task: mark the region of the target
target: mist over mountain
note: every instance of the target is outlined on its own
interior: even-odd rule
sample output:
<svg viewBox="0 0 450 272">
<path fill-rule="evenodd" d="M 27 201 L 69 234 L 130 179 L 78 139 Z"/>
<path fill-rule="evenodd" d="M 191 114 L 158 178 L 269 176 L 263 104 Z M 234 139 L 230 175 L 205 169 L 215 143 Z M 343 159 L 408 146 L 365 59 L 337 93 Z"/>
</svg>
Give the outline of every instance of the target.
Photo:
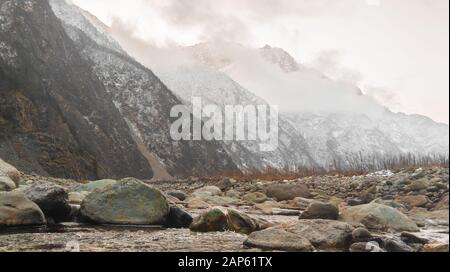
<svg viewBox="0 0 450 272">
<path fill-rule="evenodd" d="M 272 105 L 278 105 L 283 115 L 282 122 L 293 128 L 295 132 L 287 138 L 300 139 L 304 142 L 302 149 L 291 150 L 290 153 L 299 152 L 310 155 L 311 162 L 324 167 L 332 167 L 337 164 L 347 167 L 355 158 L 374 159 L 381 160 L 386 157 L 410 154 L 425 156 L 432 154 L 448 155 L 449 125 L 437 123 L 424 116 L 394 113 L 357 87 L 347 81 L 333 80 L 314 68 L 310 68 L 297 61 L 285 50 L 267 45 L 262 48 L 251 48 L 238 44 L 215 40 L 209 43 L 202 43 L 194 46 L 182 47 L 177 46 L 160 48 L 129 36 L 127 27 L 117 22 L 112 30 L 115 37 L 130 53 L 147 66 L 151 67 L 174 92 L 188 102 L 193 95 L 204 97 L 218 104 L 228 102 L 234 105 L 239 99 L 230 99 L 228 92 L 244 98 L 250 92 L 256 99 Z M 233 81 L 240 89 L 238 95 L 235 90 L 223 86 L 223 78 Z"/>
</svg>

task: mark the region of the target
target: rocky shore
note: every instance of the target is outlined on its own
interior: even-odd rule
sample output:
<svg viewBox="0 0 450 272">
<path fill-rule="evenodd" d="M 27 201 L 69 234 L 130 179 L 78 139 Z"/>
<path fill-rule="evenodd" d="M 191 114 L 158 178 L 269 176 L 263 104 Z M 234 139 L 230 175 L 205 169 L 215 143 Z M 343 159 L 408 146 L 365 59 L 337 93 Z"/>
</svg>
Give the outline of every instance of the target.
<svg viewBox="0 0 450 272">
<path fill-rule="evenodd" d="M 143 181 L 132 178 L 83 182 L 22 174 L 3 161 L 0 164 L 0 251 L 291 251 L 306 252 L 310 251 L 381 252 L 448 252 L 449 230 L 449 217 L 448 196 L 449 168 L 412 169 L 393 172 L 385 171 L 363 176 L 348 177 L 336 176 L 317 176 L 294 180 L 272 181 L 257 180 L 244 182 L 231 179 L 213 180 L 192 179 L 173 181 Z"/>
</svg>

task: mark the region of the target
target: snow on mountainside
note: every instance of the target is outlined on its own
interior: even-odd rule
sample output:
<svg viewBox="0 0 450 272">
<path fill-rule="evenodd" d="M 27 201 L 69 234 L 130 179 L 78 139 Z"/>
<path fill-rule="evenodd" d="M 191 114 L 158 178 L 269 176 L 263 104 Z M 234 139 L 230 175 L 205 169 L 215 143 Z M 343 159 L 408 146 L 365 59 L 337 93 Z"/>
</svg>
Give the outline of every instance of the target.
<svg viewBox="0 0 450 272">
<path fill-rule="evenodd" d="M 152 168 L 166 169 L 169 174 L 177 176 L 202 175 L 207 175 L 230 171 L 238 171 L 236 166 L 219 143 L 203 141 L 188 142 L 184 141 L 177 142 L 173 141 L 170 135 L 170 128 L 171 124 L 170 111 L 172 107 L 181 103 L 161 81 L 148 69 L 129 57 L 105 31 L 101 23 L 93 17 L 75 6 L 60 0 L 50 0 L 53 9 L 64 24 L 66 31 L 79 48 L 84 58 L 93 63 L 94 72 L 104 84 L 108 93 L 134 133 L 135 139 L 142 152 L 152 164 Z"/>
<path fill-rule="evenodd" d="M 290 55 L 284 50 L 280 48 L 274 48 L 268 45 L 267 45 L 260 49 L 262 55 L 264 59 L 275 64 L 278 64 L 281 69 L 285 72 L 287 73 L 299 71 L 301 68 L 300 64 Z"/>
<path fill-rule="evenodd" d="M 272 104 L 278 104 L 290 123 L 305 140 L 309 148 L 308 152 L 316 162 L 323 166 L 330 167 L 338 163 L 344 167 L 357 157 L 371 158 L 402 155 L 410 153 L 418 155 L 442 154 L 448 155 L 449 126 L 443 124 L 439 124 L 426 117 L 415 115 L 396 114 L 364 94 L 358 87 L 332 80 L 315 70 L 302 66 L 284 50 L 267 46 L 261 49 L 247 48 L 239 44 L 215 43 L 205 43 L 183 49 L 199 63 L 225 73 L 241 86 Z M 176 74 L 167 81 L 173 80 L 180 74 Z"/>
<path fill-rule="evenodd" d="M 64 23 L 71 26 L 81 30 L 90 38 L 100 45 L 120 53 L 126 54 L 119 45 L 111 36 L 107 34 L 108 31 L 106 26 L 94 16 L 87 12 L 73 5 L 65 2 L 67 0 L 49 0 L 53 11 L 58 18 L 64 18 Z"/>
<path fill-rule="evenodd" d="M 172 90 L 188 105 L 191 105 L 192 97 L 201 97 L 204 105 L 208 105 L 212 104 L 217 105 L 224 111 L 226 105 L 268 105 L 266 102 L 244 89 L 225 74 L 217 70 L 201 65 L 195 64 L 188 66 L 180 66 L 177 69 L 173 63 L 170 67 L 153 63 L 152 68 L 168 86 Z M 284 117 L 280 117 L 279 124 L 279 142 L 276 150 L 268 152 L 261 152 L 260 147 L 261 141 L 223 141 L 223 146 L 236 164 L 243 170 L 258 169 L 260 170 L 268 167 L 277 168 L 281 168 L 288 167 L 292 169 L 299 166 L 306 167 L 311 167 L 316 165 L 312 157 L 308 152 L 308 147 L 304 139 Z M 233 122 L 233 120 L 227 119 L 227 121 Z"/>
</svg>

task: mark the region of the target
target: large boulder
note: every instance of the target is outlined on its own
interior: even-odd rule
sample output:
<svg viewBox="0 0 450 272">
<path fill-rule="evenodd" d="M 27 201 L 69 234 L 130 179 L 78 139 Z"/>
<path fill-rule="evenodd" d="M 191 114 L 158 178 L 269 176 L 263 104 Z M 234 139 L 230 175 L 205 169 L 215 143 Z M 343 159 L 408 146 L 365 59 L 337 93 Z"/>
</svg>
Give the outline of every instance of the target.
<svg viewBox="0 0 450 272">
<path fill-rule="evenodd" d="M 251 247 L 255 247 L 263 249 L 298 251 L 307 251 L 312 250 L 307 241 L 318 250 L 347 250 L 351 244 L 353 227 L 346 223 L 337 221 L 317 219 L 315 220 L 303 220 L 293 223 L 276 226 L 263 231 L 252 234 L 244 245 Z"/>
<path fill-rule="evenodd" d="M 314 202 L 316 203 L 311 203 L 309 207 L 300 215 L 300 219 L 324 219 L 337 220 L 339 216 L 339 209 L 335 206 L 332 204 L 328 203 Z"/>
<path fill-rule="evenodd" d="M 236 210 L 219 207 L 214 207 L 194 219 L 190 227 L 191 231 L 198 232 L 215 232 L 232 231 L 247 234 L 269 227 L 269 224 L 265 221 L 259 219 L 253 218 L 243 213 Z"/>
<path fill-rule="evenodd" d="M 0 174 L 0 192 L 5 191 L 11 191 L 15 189 L 16 188 L 16 184 L 14 182 L 10 177 L 6 176 L 1 176 Z"/>
<path fill-rule="evenodd" d="M 102 189 L 111 185 L 113 185 L 117 182 L 116 180 L 108 179 L 104 179 L 102 180 L 92 181 L 86 184 L 78 185 L 75 191 L 80 192 L 93 192 L 93 191 L 98 189 Z"/>
<path fill-rule="evenodd" d="M 56 222 L 62 222 L 69 219 L 70 214 L 71 210 L 70 206 L 68 202 L 68 194 L 66 190 L 62 187 L 54 184 L 48 183 L 43 183 L 26 187 L 19 190 L 23 193 L 32 201 L 36 203 L 44 213 L 45 216 L 52 219 Z"/>
<path fill-rule="evenodd" d="M 109 185 L 103 188 L 95 190 L 84 199 L 81 205 L 81 214 L 94 222 L 102 224 L 135 225 L 157 225 L 164 224 L 169 213 L 169 206 L 168 202 L 162 193 L 158 190 L 145 184 L 137 179 L 128 178 Z"/>
<path fill-rule="evenodd" d="M 274 184 L 266 187 L 266 195 L 271 198 L 278 200 L 276 201 L 281 201 L 292 200 L 298 197 L 308 198 L 312 197 L 308 188 L 305 184 Z"/>
<path fill-rule="evenodd" d="M 391 207 L 375 203 L 368 204 L 346 208 L 342 212 L 342 220 L 356 225 L 361 224 L 365 225 L 369 229 L 378 230 L 409 231 L 413 232 L 420 231 L 416 224 L 408 217 L 399 211 Z"/>
<path fill-rule="evenodd" d="M 45 225 L 46 221 L 45 217 L 39 206 L 30 200 L 24 195 L 22 193 L 12 192 L 6 193 L 0 193 L 0 227 L 25 226 Z"/>
<path fill-rule="evenodd" d="M 20 173 L 16 168 L 2 160 L 1 158 L 0 160 L 0 176 L 6 176 L 10 178 L 16 185 L 17 186 L 19 185 L 20 177 Z"/>
</svg>

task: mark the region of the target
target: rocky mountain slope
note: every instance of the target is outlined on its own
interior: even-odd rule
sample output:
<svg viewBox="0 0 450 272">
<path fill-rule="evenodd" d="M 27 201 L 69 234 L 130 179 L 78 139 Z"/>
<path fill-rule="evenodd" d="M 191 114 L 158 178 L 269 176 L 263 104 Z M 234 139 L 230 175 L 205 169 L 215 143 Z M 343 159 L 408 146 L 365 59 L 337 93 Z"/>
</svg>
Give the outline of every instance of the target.
<svg viewBox="0 0 450 272">
<path fill-rule="evenodd" d="M 103 84 L 115 105 L 127 122 L 141 150 L 151 162 L 154 169 L 161 169 L 158 172 L 159 178 L 166 178 L 171 175 L 182 176 L 218 174 L 216 173 L 239 171 L 218 142 L 210 141 L 182 141 L 176 142 L 171 139 L 170 130 L 171 122 L 170 111 L 173 106 L 182 104 L 160 80 L 148 69 L 127 55 L 105 30 L 104 25 L 91 15 L 75 6 L 59 0 L 49 0 L 55 13 L 62 21 L 65 29 L 81 53 L 82 57 L 93 65 L 93 71 Z"/>
<path fill-rule="evenodd" d="M 0 156 L 24 171 L 60 177 L 68 177 L 82 179 L 92 179 L 106 177 L 116 177 L 137 176 L 143 178 L 151 178 L 153 174 L 148 162 L 139 150 L 125 121 L 111 100 L 103 83 L 95 76 L 90 62 L 82 58 L 79 50 L 67 34 L 60 21 L 53 13 L 47 1 L 33 0 L 22 1 L 12 0 L 1 0 L 0 5 Z"/>
<path fill-rule="evenodd" d="M 191 106 L 193 97 L 202 98 L 203 105 L 217 105 L 224 113 L 226 106 L 233 105 L 252 106 L 265 105 L 269 108 L 268 103 L 245 89 L 234 81 L 226 74 L 208 67 L 197 65 L 185 65 L 177 66 L 173 63 L 170 67 L 164 66 L 160 66 L 155 62 L 151 67 L 169 87 L 172 90 L 177 94 L 186 105 Z M 265 151 L 261 150 L 261 144 L 266 143 L 259 139 L 255 140 L 242 140 L 221 141 L 222 145 L 233 160 L 242 170 L 259 170 L 267 168 L 274 168 L 279 169 L 287 167 L 294 169 L 299 166 L 308 167 L 316 166 L 311 154 L 309 153 L 306 141 L 284 117 L 280 116 L 278 123 L 278 140 L 277 145 L 273 150 Z M 225 122 L 234 122 L 234 119 L 225 117 Z M 234 128 L 240 125 L 235 123 Z M 247 127 L 245 132 L 248 133 Z"/>
<path fill-rule="evenodd" d="M 180 49 L 190 58 L 188 63 L 195 63 L 225 74 L 242 89 L 275 105 L 279 105 L 283 117 L 294 130 L 291 136 L 298 135 L 305 144 L 304 154 L 311 154 L 311 160 L 324 167 L 350 167 L 365 160 L 381 161 L 385 158 L 413 154 L 418 157 L 432 155 L 448 155 L 449 126 L 437 123 L 424 116 L 394 113 L 363 93 L 358 87 L 330 79 L 316 70 L 310 69 L 299 63 L 283 49 L 266 46 L 260 49 L 248 48 L 237 44 L 219 43 L 204 43 Z M 174 91 L 182 96 L 193 93 L 201 93 L 207 97 L 214 85 L 221 86 L 219 81 L 214 79 L 189 86 L 182 73 L 173 68 L 169 77 L 162 73 L 163 80 L 173 87 Z M 220 88 L 220 92 L 214 94 L 215 101 L 227 100 L 228 94 Z M 191 73 L 196 75 L 189 78 L 201 78 L 201 70 L 192 69 Z"/>
</svg>

